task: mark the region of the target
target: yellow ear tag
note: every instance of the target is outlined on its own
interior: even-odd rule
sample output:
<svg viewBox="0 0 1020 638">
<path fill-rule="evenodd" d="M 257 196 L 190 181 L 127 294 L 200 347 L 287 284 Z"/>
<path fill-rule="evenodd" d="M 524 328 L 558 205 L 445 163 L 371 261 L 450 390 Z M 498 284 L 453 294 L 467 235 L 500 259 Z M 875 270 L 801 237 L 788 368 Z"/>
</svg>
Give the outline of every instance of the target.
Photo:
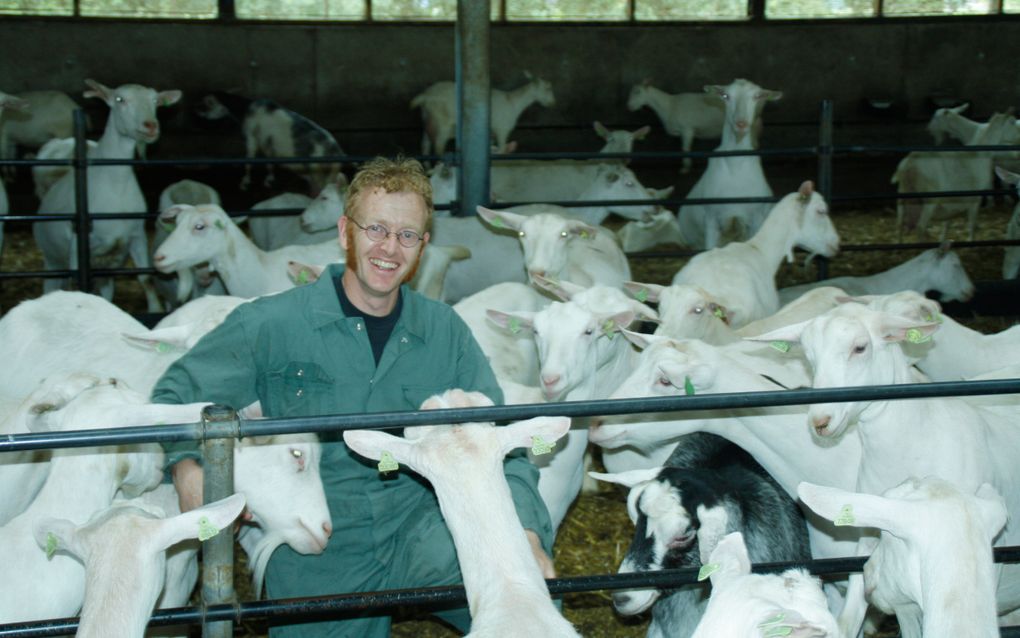
<svg viewBox="0 0 1020 638">
<path fill-rule="evenodd" d="M 707 579 L 721 567 L 718 563 L 710 563 L 702 566 L 699 570 L 697 579 L 699 582 Z"/>
<path fill-rule="evenodd" d="M 521 330 L 520 320 L 516 317 L 510 317 L 508 323 L 508 327 L 512 334 L 518 334 Z"/>
<path fill-rule="evenodd" d="M 304 285 L 308 283 L 309 279 L 309 270 L 304 268 L 299 271 L 297 278 L 297 283 L 300 285 Z"/>
<path fill-rule="evenodd" d="M 787 353 L 790 349 L 790 344 L 786 341 L 772 341 L 770 344 L 771 347 L 776 350 L 783 353 Z"/>
<path fill-rule="evenodd" d="M 762 621 L 758 626 L 759 628 L 763 628 L 771 625 L 775 625 L 781 622 L 785 619 L 785 613 L 780 612 Z"/>
<path fill-rule="evenodd" d="M 384 451 L 382 454 L 377 466 L 379 472 L 384 473 L 394 471 L 399 469 L 399 464 L 396 462 L 391 453 Z"/>
<path fill-rule="evenodd" d="M 551 443 L 544 441 L 541 436 L 534 435 L 531 437 L 532 441 L 532 445 L 531 450 L 534 455 L 544 455 L 552 452 L 553 445 Z"/>
<path fill-rule="evenodd" d="M 198 537 L 199 541 L 206 541 L 216 536 L 220 530 L 211 523 L 207 517 L 204 516 L 199 519 L 198 524 L 199 528 Z"/>
<path fill-rule="evenodd" d="M 851 504 L 848 504 L 843 506 L 839 513 L 833 521 L 835 526 L 852 526 L 856 523 Z"/>
<path fill-rule="evenodd" d="M 610 339 L 614 338 L 616 329 L 616 323 L 611 319 L 607 319 L 602 326 L 602 330 L 605 336 L 606 336 Z"/>
<path fill-rule="evenodd" d="M 762 636 L 765 638 L 770 638 L 788 636 L 792 635 L 793 628 L 789 625 L 775 625 L 763 631 Z"/>
<path fill-rule="evenodd" d="M 906 339 L 911 343 L 917 344 L 927 342 L 932 338 L 928 335 L 926 335 L 919 329 L 915 328 L 907 329 L 906 335 Z"/>
<path fill-rule="evenodd" d="M 58 539 L 52 532 L 48 532 L 46 539 L 46 546 L 45 548 L 47 559 L 51 559 L 55 553 L 58 547 Z"/>
<path fill-rule="evenodd" d="M 694 396 L 696 392 L 692 382 L 689 376 L 685 376 L 684 389 L 685 395 L 690 396 Z"/>
<path fill-rule="evenodd" d="M 648 298 L 648 293 L 647 289 L 642 288 L 636 293 L 635 297 L 639 302 L 643 303 L 647 302 Z"/>
</svg>

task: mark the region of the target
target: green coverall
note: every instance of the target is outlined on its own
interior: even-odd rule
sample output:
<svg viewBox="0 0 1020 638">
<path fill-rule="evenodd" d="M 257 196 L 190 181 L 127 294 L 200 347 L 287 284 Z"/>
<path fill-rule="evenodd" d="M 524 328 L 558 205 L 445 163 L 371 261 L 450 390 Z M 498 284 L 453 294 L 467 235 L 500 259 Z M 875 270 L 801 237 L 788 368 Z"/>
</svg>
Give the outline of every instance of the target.
<svg viewBox="0 0 1020 638">
<path fill-rule="evenodd" d="M 152 400 L 161 404 L 209 401 L 240 408 L 259 400 L 266 417 L 306 416 L 416 410 L 426 398 L 452 388 L 481 391 L 500 404 L 503 397 L 488 362 L 466 325 L 450 307 L 402 287 L 403 311 L 376 366 L 362 319 L 343 315 L 332 279 L 342 276 L 343 266 L 333 265 L 313 284 L 243 304 L 169 368 L 153 389 Z M 275 551 L 268 565 L 266 583 L 268 597 L 280 598 L 460 584 L 461 580 L 455 550 L 433 492 L 425 480 L 404 468 L 383 479 L 373 463 L 350 452 L 338 434 L 323 434 L 321 471 L 334 532 L 322 555 L 299 555 L 285 544 Z M 506 458 L 505 473 L 523 526 L 536 532 L 551 556 L 553 533 L 548 512 L 537 491 L 538 469 L 521 453 Z M 272 637 L 372 637 L 389 635 L 389 616 L 362 617 L 355 620 L 274 627 Z M 186 457 L 198 458 L 197 443 L 167 444 L 168 466 Z M 464 630 L 470 622 L 465 609 L 438 614 Z"/>
</svg>

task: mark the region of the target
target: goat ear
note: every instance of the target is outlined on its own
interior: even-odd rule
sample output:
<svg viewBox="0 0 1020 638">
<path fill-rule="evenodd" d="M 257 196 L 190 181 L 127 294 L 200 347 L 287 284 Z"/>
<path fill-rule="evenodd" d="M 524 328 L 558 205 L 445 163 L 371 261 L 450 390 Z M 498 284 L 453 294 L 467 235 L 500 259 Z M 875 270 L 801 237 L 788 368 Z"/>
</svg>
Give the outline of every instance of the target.
<svg viewBox="0 0 1020 638">
<path fill-rule="evenodd" d="M 714 566 L 714 570 L 710 576 L 713 588 L 718 587 L 733 579 L 751 573 L 751 564 L 743 537 L 740 532 L 733 532 L 723 537 L 716 545 L 709 557 L 709 562 L 704 564 Z"/>
<path fill-rule="evenodd" d="M 515 335 L 522 331 L 533 332 L 533 317 L 535 313 L 521 311 L 513 313 L 509 313 L 497 310 L 489 309 L 485 313 L 488 319 L 498 326 L 510 332 Z"/>
<path fill-rule="evenodd" d="M 593 124 L 593 127 L 596 133 L 601 137 L 605 139 L 610 135 L 610 131 L 599 121 L 595 121 Z"/>
<path fill-rule="evenodd" d="M 153 329 L 141 334 L 135 334 L 121 333 L 121 337 L 129 344 L 158 353 L 178 353 L 188 349 L 187 340 L 189 333 L 188 326 L 175 326 L 159 329 Z"/>
<path fill-rule="evenodd" d="M 643 283 L 631 281 L 626 281 L 623 285 L 624 290 L 636 299 L 643 303 L 647 302 L 656 303 L 659 301 L 662 292 L 666 287 L 661 285 L 648 283 Z"/>
<path fill-rule="evenodd" d="M 409 464 L 413 444 L 402 438 L 377 430 L 350 430 L 343 432 L 344 442 L 353 450 L 360 455 L 373 460 L 380 460 L 384 453 L 389 453 L 396 461 Z"/>
<path fill-rule="evenodd" d="M 641 333 L 621 328 L 620 332 L 626 339 L 639 349 L 644 349 L 657 342 L 670 340 L 670 338 L 664 336 Z"/>
<path fill-rule="evenodd" d="M 874 319 L 869 327 L 873 334 L 887 342 L 892 343 L 906 341 L 917 343 L 927 340 L 939 327 L 939 323 L 922 323 L 886 313 L 878 313 L 879 316 Z"/>
<path fill-rule="evenodd" d="M 205 541 L 229 526 L 241 513 L 245 506 L 245 498 L 243 494 L 237 493 L 215 502 L 161 521 L 156 527 L 156 531 L 151 540 L 157 548 L 164 549 L 186 539 L 197 538 Z"/>
<path fill-rule="evenodd" d="M 39 520 L 32 527 L 33 536 L 38 546 L 50 555 L 55 551 L 66 551 L 84 560 L 87 549 L 78 539 L 78 526 L 70 520 L 46 517 Z"/>
<path fill-rule="evenodd" d="M 287 264 L 287 274 L 291 281 L 297 286 L 313 283 L 318 280 L 325 268 L 324 266 L 309 265 L 291 260 Z"/>
<path fill-rule="evenodd" d="M 588 472 L 589 476 L 600 481 L 621 485 L 628 488 L 632 488 L 637 485 L 644 482 L 656 479 L 663 468 L 661 467 L 640 469 L 614 473 Z"/>
<path fill-rule="evenodd" d="M 476 209 L 479 216 L 490 225 L 498 229 L 509 229 L 519 231 L 527 217 L 522 215 L 502 210 L 498 211 L 478 205 Z"/>
<path fill-rule="evenodd" d="M 587 289 L 568 281 L 557 280 L 541 275 L 532 275 L 532 282 L 536 287 L 553 295 L 562 301 L 568 301 L 575 295 Z"/>
<path fill-rule="evenodd" d="M 497 429 L 505 455 L 516 448 L 533 447 L 539 439 L 548 444 L 558 440 L 568 432 L 571 424 L 570 417 L 538 417 L 527 420 L 516 422 Z"/>
<path fill-rule="evenodd" d="M 633 136 L 634 140 L 643 140 L 649 134 L 651 130 L 650 125 L 646 125 L 633 132 Z"/>
<path fill-rule="evenodd" d="M 835 522 L 837 526 L 872 527 L 890 531 L 902 537 L 906 533 L 900 523 L 901 512 L 910 505 L 906 501 L 868 494 L 857 493 L 835 488 L 802 482 L 798 485 L 797 492 L 803 504 L 827 520 Z"/>
<path fill-rule="evenodd" d="M 743 338 L 749 341 L 760 341 L 767 342 L 776 341 L 799 342 L 804 330 L 813 319 L 809 319 L 804 321 L 770 331 L 757 336 Z"/>
<path fill-rule="evenodd" d="M 782 635 L 788 638 L 839 638 L 830 634 L 826 628 L 808 620 L 795 610 L 777 607 L 772 609 L 762 617 L 757 632 L 753 634 L 755 638 L 763 638 L 767 636 Z"/>
<path fill-rule="evenodd" d="M 85 84 L 91 88 L 83 93 L 83 97 L 88 98 L 98 98 L 108 103 L 111 101 L 112 94 L 113 90 L 98 82 L 91 79 L 85 79 Z"/>
<path fill-rule="evenodd" d="M 157 98 L 157 106 L 170 106 L 178 102 L 182 98 L 183 94 L 181 90 L 166 90 L 158 93 Z"/>
<path fill-rule="evenodd" d="M 1005 183 L 1015 185 L 1020 181 L 1020 174 L 1008 170 L 996 165 L 994 169 L 997 176 Z"/>
<path fill-rule="evenodd" d="M 977 489 L 975 502 L 981 517 L 982 527 L 991 543 L 1006 524 L 1008 516 L 1004 500 L 995 488 L 988 483 L 984 483 Z"/>
</svg>

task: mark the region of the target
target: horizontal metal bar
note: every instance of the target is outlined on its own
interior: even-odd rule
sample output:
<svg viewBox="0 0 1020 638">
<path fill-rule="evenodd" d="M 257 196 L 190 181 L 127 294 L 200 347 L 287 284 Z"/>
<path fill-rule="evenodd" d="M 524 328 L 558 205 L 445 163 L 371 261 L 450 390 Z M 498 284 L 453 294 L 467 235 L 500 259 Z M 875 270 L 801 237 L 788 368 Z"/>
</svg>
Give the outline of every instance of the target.
<svg viewBox="0 0 1020 638">
<path fill-rule="evenodd" d="M 466 603 L 466 595 L 462 586 L 442 587 L 345 594 L 317 597 L 293 598 L 244 602 L 235 605 L 213 605 L 205 609 L 190 607 L 155 610 L 150 619 L 150 626 L 162 626 L 231 620 L 235 622 L 261 620 L 281 620 L 324 616 L 335 617 L 346 613 L 372 611 L 383 613 L 401 607 L 429 607 Z M 569 577 L 546 580 L 552 596 L 591 591 L 648 588 L 670 588 L 698 582 L 698 568 Z M 751 565 L 754 573 L 778 573 L 793 568 L 804 568 L 814 575 L 839 575 L 861 571 L 867 557 L 847 557 L 820 560 L 759 563 Z M 77 618 L 66 618 L 0 625 L 0 638 L 21 638 L 63 635 L 77 630 Z M 1020 546 L 994 548 L 994 558 L 997 563 L 1020 562 Z"/>
<path fill-rule="evenodd" d="M 685 396 L 566 402 L 451 409 L 245 420 L 240 422 L 240 436 L 245 437 L 312 432 L 332 433 L 355 429 L 381 429 L 466 422 L 480 422 L 520 420 L 538 416 L 604 416 L 643 413 L 762 407 L 868 400 L 890 400 L 1020 393 L 1020 378 L 1000 380 L 941 382 L 817 389 L 813 388 L 763 392 L 727 393 Z M 36 449 L 199 440 L 214 436 L 204 436 L 198 424 L 173 424 L 104 429 L 85 429 L 72 431 L 12 434 L 0 439 L 0 453 Z"/>
</svg>

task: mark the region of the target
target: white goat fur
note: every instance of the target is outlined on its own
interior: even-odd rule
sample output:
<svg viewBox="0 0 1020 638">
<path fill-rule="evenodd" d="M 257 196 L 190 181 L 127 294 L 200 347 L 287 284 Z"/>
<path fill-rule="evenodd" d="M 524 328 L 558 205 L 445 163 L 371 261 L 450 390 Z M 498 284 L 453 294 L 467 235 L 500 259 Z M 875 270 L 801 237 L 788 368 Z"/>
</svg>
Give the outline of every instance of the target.
<svg viewBox="0 0 1020 638">
<path fill-rule="evenodd" d="M 64 166 L 32 166 L 32 172 L 36 195 L 41 201 L 48 190 L 67 173 L 71 171 L 70 165 Z M 52 138 L 40 147 L 35 159 L 42 160 L 71 159 L 74 155 L 75 143 L 74 137 Z M 88 152 L 92 153 L 98 146 L 98 142 L 91 140 L 86 140 Z"/>
<path fill-rule="evenodd" d="M 612 231 L 600 226 L 594 226 L 571 218 L 564 208 L 548 205 L 536 205 L 497 211 L 478 206 L 478 214 L 496 228 L 510 228 L 517 231 L 524 253 L 524 259 L 529 277 L 541 276 L 554 280 L 565 280 L 584 287 L 599 285 L 618 287 L 631 278 L 628 261 Z"/>
<path fill-rule="evenodd" d="M 840 437 L 853 422 L 863 449 L 856 491 L 877 495 L 913 476 L 938 475 L 968 493 L 976 491 L 982 483 L 990 483 L 1004 497 L 1008 511 L 1020 511 L 1020 491 L 1013 465 L 1020 451 L 1020 432 L 1013 418 L 976 407 L 960 399 L 942 398 L 898 401 L 861 401 L 810 405 L 807 421 L 820 437 Z M 781 339 L 801 342 L 814 367 L 814 387 L 821 388 L 914 382 L 914 375 L 899 342 L 932 334 L 938 325 L 876 312 L 858 304 L 845 304 L 813 320 L 760 336 L 762 340 Z M 845 635 L 855 635 L 864 617 L 863 582 L 853 575 L 840 623 Z M 1013 565 L 1004 566 L 997 595 L 1000 613 L 1007 613 L 1020 607 L 1020 571 Z M 1015 544 L 1020 538 L 1020 526 L 1007 526 L 998 544 Z"/>
<path fill-rule="evenodd" d="M 838 626 L 827 606 L 819 579 L 810 575 L 804 569 L 789 569 L 780 574 L 752 574 L 747 550 L 741 532 L 733 532 L 722 539 L 710 556 L 709 563 L 717 568 L 711 575 L 712 592 L 706 611 L 692 638 L 762 638 L 766 636 L 786 636 L 792 638 L 841 638 Z M 780 632 L 769 633 L 770 629 Z"/>
<path fill-rule="evenodd" d="M 947 247 L 930 249 L 890 269 L 868 276 L 843 276 L 780 289 L 779 293 L 780 303 L 787 304 L 798 298 L 809 290 L 823 286 L 833 286 L 843 289 L 850 296 L 889 294 L 905 290 L 913 290 L 922 294 L 929 290 L 940 292 L 944 301 L 967 301 L 975 294 L 975 286 L 967 274 L 958 255 Z"/>
<path fill-rule="evenodd" d="M 900 162 L 891 180 L 900 194 L 923 192 L 987 190 L 993 187 L 993 151 L 944 153 L 912 152 Z M 908 198 L 897 200 L 897 241 L 902 241 L 906 231 L 915 231 L 920 235 L 925 234 L 931 222 L 944 221 L 942 240 L 946 239 L 949 223 L 952 218 L 965 215 L 967 219 L 969 241 L 974 239 L 981 196 L 942 197 L 926 199 Z M 1002 143 L 1009 133 L 1016 130 L 1016 119 L 1009 115 L 999 113 L 989 121 L 989 126 L 969 141 L 967 145 L 994 145 Z"/>
<path fill-rule="evenodd" d="M 716 248 L 727 241 L 747 239 L 757 231 L 769 209 L 768 203 L 731 203 L 727 204 L 693 204 L 682 206 L 677 214 L 680 229 L 686 245 L 695 248 Z M 706 170 L 686 197 L 690 199 L 738 197 L 772 197 L 773 193 L 764 175 L 759 155 L 710 157 Z M 752 125 L 765 102 L 781 99 L 782 92 L 764 89 L 752 82 L 739 78 L 726 86 L 710 85 L 705 87 L 705 91 L 722 99 L 725 104 L 725 123 L 722 134 L 722 141 L 715 151 L 753 150 Z"/>
<path fill-rule="evenodd" d="M 207 294 L 224 294 L 225 290 L 222 283 L 209 271 L 207 266 L 196 266 L 179 270 L 175 276 L 156 277 L 155 286 L 170 310 L 191 299 Z M 212 187 L 204 183 L 189 179 L 185 179 L 173 183 L 164 188 L 160 195 L 158 206 L 158 211 L 164 211 L 175 205 L 184 204 L 195 206 L 203 204 L 221 205 L 221 199 L 218 192 Z M 158 247 L 166 238 L 172 230 L 172 225 L 161 221 L 156 221 L 153 245 Z"/>
<path fill-rule="evenodd" d="M 200 517 L 218 529 L 228 527 L 244 507 L 244 496 L 235 495 L 195 510 L 169 518 L 163 513 L 137 502 L 118 503 L 98 513 L 85 526 L 66 519 L 43 519 L 34 526 L 35 537 L 41 548 L 46 547 L 51 535 L 58 549 L 68 551 L 84 563 L 86 576 L 84 604 L 76 637 L 81 638 L 105 638 L 113 635 L 128 638 L 141 638 L 163 585 L 163 575 L 166 569 L 166 549 L 180 541 L 200 537 Z"/>
<path fill-rule="evenodd" d="M 410 108 L 420 108 L 424 127 L 422 139 L 422 154 L 443 154 L 447 144 L 455 139 L 457 120 L 455 83 L 442 80 L 430 86 L 411 100 Z M 527 83 L 510 91 L 495 89 L 490 90 L 490 129 L 498 152 L 506 149 L 510 134 L 522 112 L 535 102 L 548 108 L 555 104 L 555 98 L 550 81 L 533 77 L 526 71 Z"/>
<path fill-rule="evenodd" d="M 911 627 L 926 638 L 947 638 L 966 635 L 976 638 L 993 638 L 999 636 L 995 599 L 995 591 L 998 574 L 991 552 L 992 542 L 1006 523 L 1007 513 L 1004 501 L 991 485 L 984 482 L 973 495 L 962 491 L 949 482 L 934 476 L 922 479 L 910 478 L 879 496 L 802 483 L 798 490 L 803 503 L 830 520 L 837 520 L 842 512 L 852 512 L 852 526 L 880 528 L 880 538 L 864 568 L 864 581 L 868 599 L 883 612 L 896 615 L 901 627 Z"/>
<path fill-rule="evenodd" d="M 73 113 L 79 107 L 75 101 L 65 93 L 53 90 L 37 90 L 24 92 L 6 97 L 11 98 L 12 111 L 0 112 L 0 159 L 16 159 L 16 146 L 20 145 L 37 150 L 53 138 L 67 138 L 73 136 Z M 14 167 L 4 167 L 4 172 L 9 176 L 13 175 Z"/>
<path fill-rule="evenodd" d="M 725 118 L 725 109 L 723 103 L 714 95 L 703 93 L 687 93 L 671 94 L 652 86 L 648 80 L 632 87 L 628 100 L 628 110 L 635 111 L 646 106 L 653 110 L 659 117 L 665 130 L 669 135 L 681 137 L 683 151 L 689 153 L 692 149 L 694 139 L 717 139 L 722 135 Z M 688 173 L 694 163 L 689 157 L 682 160 L 682 173 Z"/>
<path fill-rule="evenodd" d="M 723 247 L 697 254 L 673 277 L 672 284 L 696 284 L 719 299 L 731 315 L 731 326 L 738 329 L 750 322 L 774 314 L 780 307 L 778 292 L 775 284 L 775 275 L 784 257 L 791 262 L 794 246 L 800 246 L 812 252 L 832 257 L 838 251 L 839 237 L 828 213 L 828 207 L 821 195 L 813 190 L 813 184 L 808 181 L 803 183 L 797 192 L 786 195 L 772 209 L 756 234 L 746 242 L 735 242 Z"/>
<path fill-rule="evenodd" d="M 569 419 L 562 417 L 539 417 L 498 428 L 485 423 L 407 428 L 403 439 L 378 431 L 347 431 L 343 439 L 353 450 L 368 458 L 379 459 L 384 452 L 390 452 L 394 459 L 421 474 L 432 483 L 456 547 L 472 619 L 471 638 L 537 637 L 574 637 L 579 635 L 553 604 L 518 517 L 502 469 L 504 456 L 517 447 L 531 447 L 536 436 L 550 442 L 562 436 L 569 428 Z M 451 390 L 423 402 L 422 409 L 454 408 L 493 405 L 483 394 Z"/>
</svg>

